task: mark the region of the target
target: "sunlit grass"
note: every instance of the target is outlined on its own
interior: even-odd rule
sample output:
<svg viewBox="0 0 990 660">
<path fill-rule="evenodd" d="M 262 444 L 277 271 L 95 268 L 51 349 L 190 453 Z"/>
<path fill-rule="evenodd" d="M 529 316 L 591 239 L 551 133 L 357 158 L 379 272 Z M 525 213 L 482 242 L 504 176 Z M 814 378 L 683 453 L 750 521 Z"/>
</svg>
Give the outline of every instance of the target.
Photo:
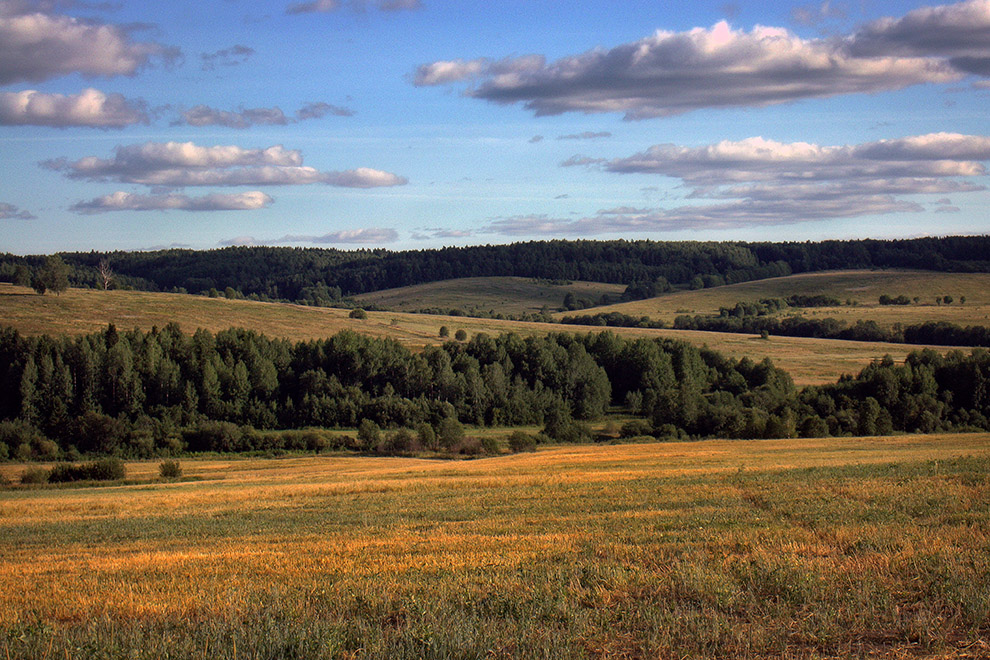
<svg viewBox="0 0 990 660">
<path fill-rule="evenodd" d="M 182 460 L 183 473 L 203 481 L 50 490 L 0 490 L 0 657 L 345 657 L 809 657 L 862 656 L 960 657 L 984 649 L 990 630 L 990 434 L 554 447 L 530 454 L 466 461 L 328 456 L 258 459 Z M 129 463 L 129 477 L 154 479 L 157 463 Z M 0 468 L 9 478 L 24 467 L 7 464 Z"/>
<path fill-rule="evenodd" d="M 27 288 L 0 284 L 0 316 L 3 324 L 27 334 L 75 335 L 102 331 L 112 322 L 122 331 L 137 327 L 146 331 L 175 321 L 188 334 L 201 327 L 215 333 L 232 327 L 249 328 L 272 337 L 287 338 L 294 341 L 324 338 L 342 330 L 351 330 L 372 336 L 392 338 L 413 350 L 441 343 L 439 328 L 446 325 L 452 336 L 457 329 L 465 329 L 469 336 L 482 332 L 494 335 L 509 331 L 525 336 L 544 335 L 548 332 L 598 332 L 603 328 L 391 312 L 368 312 L 366 320 L 348 318 L 348 310 L 238 300 L 214 299 L 199 296 L 128 291 L 70 289 L 59 296 L 39 296 Z M 767 357 L 790 374 L 798 385 L 835 382 L 843 374 L 852 374 L 887 354 L 900 361 L 916 346 L 789 337 L 774 337 L 768 341 L 749 335 L 710 332 L 613 328 L 609 329 L 624 337 L 671 337 L 717 350 L 738 358 L 747 357 L 757 361 Z"/>
<path fill-rule="evenodd" d="M 930 321 L 945 321 L 961 325 L 990 325 L 990 273 L 951 273 L 924 271 L 882 270 L 855 270 L 808 273 L 700 290 L 675 292 L 651 299 L 628 302 L 594 309 L 593 313 L 616 311 L 633 316 L 647 316 L 670 323 L 680 314 L 718 314 L 720 307 L 732 307 L 738 302 L 752 302 L 766 298 L 785 298 L 792 295 L 830 295 L 843 302 L 850 301 L 856 305 L 800 310 L 803 315 L 813 318 L 831 317 L 853 323 L 859 320 L 872 320 L 882 326 L 918 324 Z M 904 306 L 893 305 L 879 306 L 878 301 L 882 294 L 919 298 L 919 302 Z M 955 302 L 948 305 L 937 305 L 936 298 L 951 295 Z M 964 305 L 960 300 L 964 295 L 966 299 Z"/>
</svg>

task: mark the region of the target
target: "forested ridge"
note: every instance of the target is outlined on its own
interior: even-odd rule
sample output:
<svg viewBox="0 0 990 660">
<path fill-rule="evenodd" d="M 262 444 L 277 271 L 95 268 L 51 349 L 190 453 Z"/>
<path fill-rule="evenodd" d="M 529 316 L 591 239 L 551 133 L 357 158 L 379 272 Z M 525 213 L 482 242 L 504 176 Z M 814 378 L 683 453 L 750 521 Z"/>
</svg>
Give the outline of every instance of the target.
<svg viewBox="0 0 990 660">
<path fill-rule="evenodd" d="M 591 439 L 585 421 L 600 418 L 611 407 L 638 417 L 623 428 L 623 434 L 678 438 L 761 438 L 990 429 L 990 353 L 984 350 L 941 356 L 931 351 L 913 352 L 902 365 L 886 359 L 832 385 L 796 389 L 787 373 L 767 361 L 736 360 L 671 339 L 624 339 L 611 333 L 533 337 L 477 335 L 467 342 L 450 342 L 414 354 L 396 342 L 343 332 L 326 339 L 294 343 L 241 329 L 187 334 L 171 324 L 159 330 L 118 332 L 112 325 L 103 332 L 80 337 L 26 337 L 9 328 L 0 331 L 0 458 L 53 458 L 92 455 L 150 456 L 180 451 L 228 451 L 324 447 L 293 436 L 264 431 L 310 427 L 363 429 L 346 447 L 366 451 L 388 448 L 377 429 L 393 429 L 402 441 L 391 448 L 410 449 L 413 428 L 427 449 L 452 449 L 461 423 L 482 426 L 541 425 L 546 438 L 571 443 Z M 435 439 L 455 437 L 445 446 Z"/>
<path fill-rule="evenodd" d="M 221 292 L 228 289 L 239 296 L 322 305 L 331 304 L 342 297 L 391 288 L 462 277 L 515 276 L 555 280 L 580 280 L 624 284 L 639 297 L 648 296 L 658 283 L 699 288 L 804 272 L 859 268 L 907 268 L 959 272 L 990 272 L 990 236 L 958 236 L 904 240 L 869 240 L 786 243 L 616 241 L 560 240 L 394 252 L 382 249 L 347 251 L 332 249 L 273 247 L 234 247 L 204 251 L 175 249 L 149 252 L 63 253 L 72 286 L 103 287 L 100 262 L 110 265 L 117 285 L 150 291 Z M 44 256 L 0 256 L 0 281 L 21 281 L 44 264 Z"/>
</svg>

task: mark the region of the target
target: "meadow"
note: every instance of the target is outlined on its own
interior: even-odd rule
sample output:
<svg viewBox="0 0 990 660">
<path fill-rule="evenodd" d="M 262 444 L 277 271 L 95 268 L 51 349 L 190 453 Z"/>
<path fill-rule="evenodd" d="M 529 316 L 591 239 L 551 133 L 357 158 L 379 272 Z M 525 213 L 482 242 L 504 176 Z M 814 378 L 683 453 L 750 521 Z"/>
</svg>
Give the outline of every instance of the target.
<svg viewBox="0 0 990 660">
<path fill-rule="evenodd" d="M 519 277 L 473 277 L 455 279 L 366 293 L 354 297 L 356 303 L 399 311 L 417 311 L 423 309 L 435 309 L 446 310 L 457 308 L 469 313 L 485 313 L 517 316 L 538 313 L 545 308 L 552 312 L 558 310 L 567 294 L 597 302 L 605 294 L 617 300 L 625 289 L 625 285 L 577 281 L 565 283 L 556 283 Z"/>
<path fill-rule="evenodd" d="M 351 319 L 348 310 L 175 294 L 114 290 L 70 289 L 58 296 L 38 296 L 29 288 L 0 284 L 0 315 L 2 323 L 26 334 L 78 335 L 102 331 L 111 322 L 121 330 L 139 328 L 145 331 L 174 322 L 188 333 L 202 327 L 214 333 L 232 327 L 244 327 L 266 335 L 296 341 L 323 338 L 345 329 L 376 337 L 389 337 L 414 350 L 446 341 L 439 336 L 440 327 L 447 326 L 452 337 L 461 328 L 470 336 L 483 332 L 492 335 L 511 331 L 526 337 L 551 332 L 599 332 L 602 328 L 488 319 L 389 312 L 368 312 L 366 319 Z M 843 374 L 853 374 L 886 354 L 898 361 L 920 346 L 788 337 L 774 337 L 768 341 L 750 335 L 693 331 L 610 328 L 623 337 L 671 337 L 716 350 L 737 358 L 748 357 L 758 362 L 766 357 L 790 373 L 797 385 L 833 383 Z"/>
<path fill-rule="evenodd" d="M 532 453 L 468 461 L 319 455 L 270 460 L 220 457 L 182 460 L 183 479 L 161 481 L 155 461 L 128 464 L 130 484 L 48 489 L 9 486 L 0 491 L 0 658 L 503 658 L 975 658 L 990 655 L 990 434 L 930 436 L 558 446 Z M 5 464 L 0 473 L 14 480 L 24 466 Z"/>
<path fill-rule="evenodd" d="M 827 295 L 852 304 L 798 310 L 802 315 L 812 318 L 835 318 L 852 324 L 859 320 L 872 320 L 882 326 L 919 324 L 931 321 L 945 321 L 960 325 L 990 325 L 990 273 L 954 273 L 896 270 L 850 270 L 808 273 L 741 283 L 709 289 L 671 292 L 658 297 L 594 308 L 590 313 L 619 312 L 633 316 L 647 316 L 670 323 L 680 314 L 718 314 L 721 307 L 732 307 L 738 302 L 753 302 L 767 298 L 786 298 L 793 295 Z M 879 297 L 884 294 L 894 297 L 903 295 L 912 300 L 910 305 L 878 305 Z M 949 305 L 937 305 L 936 299 L 949 294 L 955 300 Z M 557 318 L 574 313 L 557 313 Z M 783 310 L 783 315 L 795 310 Z"/>
</svg>

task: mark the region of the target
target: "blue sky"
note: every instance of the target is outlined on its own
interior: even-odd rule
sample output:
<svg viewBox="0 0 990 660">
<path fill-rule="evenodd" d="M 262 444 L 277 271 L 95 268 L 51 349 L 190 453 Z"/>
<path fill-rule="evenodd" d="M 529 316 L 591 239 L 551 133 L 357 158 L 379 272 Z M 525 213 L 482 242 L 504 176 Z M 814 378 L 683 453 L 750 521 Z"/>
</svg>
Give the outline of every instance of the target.
<svg viewBox="0 0 990 660">
<path fill-rule="evenodd" d="M 690 240 L 806 240 L 985 233 L 990 230 L 987 166 L 990 152 L 990 0 L 939 5 L 916 2 L 730 2 L 382 0 L 109 2 L 0 0 L 0 251 L 19 253 L 182 247 L 205 249 L 237 244 L 407 249 L 559 238 Z"/>
</svg>

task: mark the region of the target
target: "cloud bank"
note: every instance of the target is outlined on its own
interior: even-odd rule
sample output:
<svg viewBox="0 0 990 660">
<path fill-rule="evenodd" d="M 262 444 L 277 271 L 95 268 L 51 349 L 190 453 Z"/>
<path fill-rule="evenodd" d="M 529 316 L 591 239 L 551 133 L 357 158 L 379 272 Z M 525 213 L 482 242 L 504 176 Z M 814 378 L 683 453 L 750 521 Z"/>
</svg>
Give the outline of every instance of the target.
<svg viewBox="0 0 990 660">
<path fill-rule="evenodd" d="M 468 96 L 502 104 L 520 103 L 538 116 L 570 112 L 597 113 L 622 112 L 627 120 L 666 117 L 704 108 L 756 107 L 845 94 L 898 90 L 912 85 L 954 82 L 967 74 L 990 75 L 990 0 L 971 0 L 959 3 L 915 10 L 898 19 L 890 18 L 871 23 L 849 36 L 826 39 L 803 39 L 784 28 L 759 26 L 747 31 L 733 29 L 724 20 L 709 28 L 697 28 L 684 32 L 659 31 L 646 38 L 609 49 L 596 49 L 548 63 L 539 55 L 499 60 L 488 58 L 444 60 L 419 66 L 411 78 L 416 86 L 445 85 L 473 79 L 477 84 L 464 92 Z"/>
<path fill-rule="evenodd" d="M 824 146 L 808 143 L 782 143 L 758 137 L 697 147 L 660 144 L 628 157 L 608 160 L 573 157 L 561 166 L 588 166 L 619 174 L 658 175 L 675 178 L 691 189 L 686 198 L 711 202 L 666 209 L 607 208 L 587 218 L 567 219 L 536 215 L 497 219 L 485 230 L 508 236 L 547 234 L 586 235 L 620 232 L 660 232 L 690 229 L 720 229 L 787 224 L 818 220 L 923 211 L 924 206 L 903 196 L 955 194 L 985 190 L 984 185 L 966 179 L 986 175 L 985 161 L 990 160 L 990 137 L 949 133 L 937 133 L 852 145 Z"/>
<path fill-rule="evenodd" d="M 196 211 L 254 210 L 267 207 L 274 201 L 271 197 L 259 191 L 254 191 L 236 194 L 212 194 L 200 197 L 191 197 L 180 194 L 142 195 L 123 192 L 117 192 L 85 202 L 79 202 L 70 207 L 71 211 L 87 215 L 118 211 L 156 211 L 173 210 Z"/>
<path fill-rule="evenodd" d="M 367 188 L 403 185 L 409 181 L 404 177 L 371 168 L 324 172 L 302 165 L 302 153 L 277 145 L 263 149 L 248 149 L 231 145 L 205 147 L 189 142 L 184 143 L 170 142 L 164 143 L 148 142 L 143 144 L 116 147 L 112 158 L 87 157 L 71 162 L 61 159 L 42 162 L 42 167 L 61 172 L 70 179 L 104 182 L 131 183 L 163 187 L 218 186 L 303 185 L 321 183 L 326 185 L 356 188 Z"/>
</svg>

